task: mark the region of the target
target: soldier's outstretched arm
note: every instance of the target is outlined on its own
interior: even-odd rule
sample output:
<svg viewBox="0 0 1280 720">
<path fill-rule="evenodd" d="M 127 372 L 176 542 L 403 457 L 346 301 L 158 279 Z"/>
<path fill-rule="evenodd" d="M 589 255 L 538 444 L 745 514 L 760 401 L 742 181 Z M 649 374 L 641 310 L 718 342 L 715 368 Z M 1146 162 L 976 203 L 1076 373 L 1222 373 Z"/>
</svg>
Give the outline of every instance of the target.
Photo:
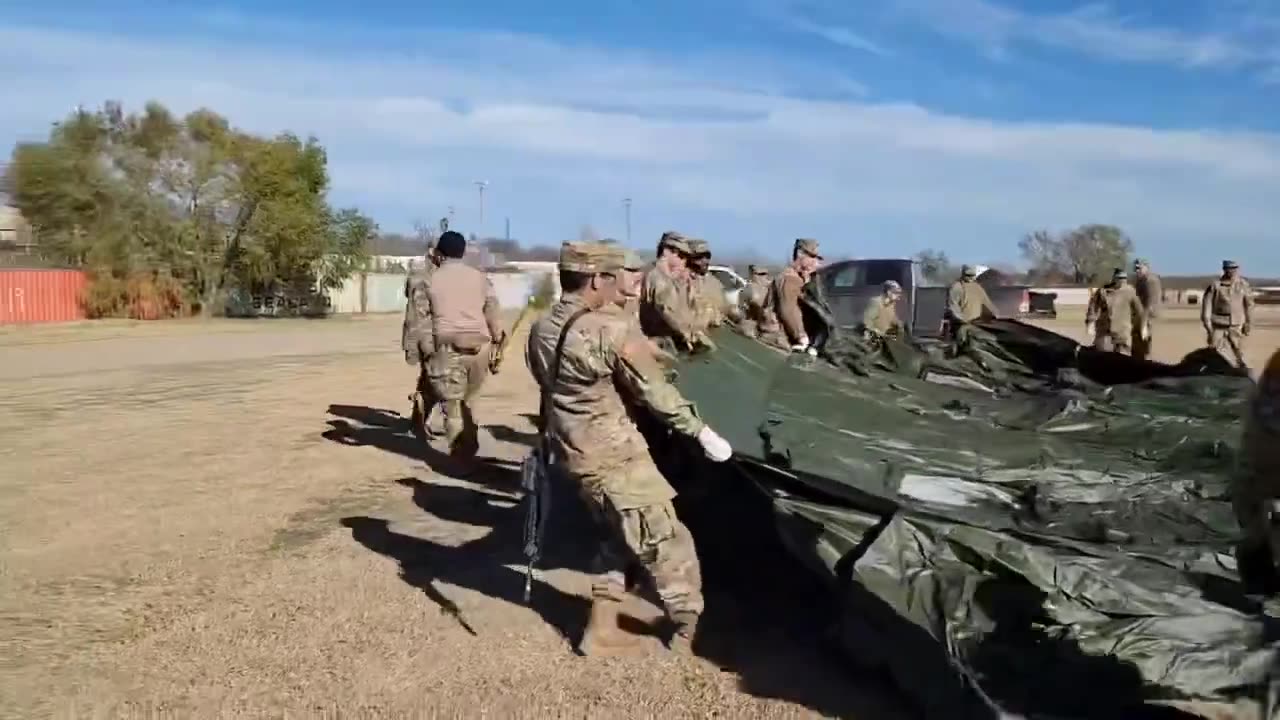
<svg viewBox="0 0 1280 720">
<path fill-rule="evenodd" d="M 607 365 L 612 371 L 615 378 L 635 398 L 663 422 L 680 433 L 696 438 L 706 425 L 695 413 L 693 403 L 684 398 L 677 388 L 668 381 L 662 365 L 652 351 L 648 340 L 637 333 L 614 327 L 605 327 L 602 332 L 600 347 Z"/>
<path fill-rule="evenodd" d="M 1202 294 L 1200 306 L 1200 317 L 1203 327 L 1207 330 L 1211 328 L 1210 315 L 1210 309 L 1213 302 L 1213 296 L 1215 292 L 1215 287 L 1211 283 Z"/>
<path fill-rule="evenodd" d="M 486 276 L 485 281 L 485 298 L 482 311 L 491 337 L 495 342 L 501 341 L 504 333 L 500 319 L 500 307 L 492 281 Z"/>
<path fill-rule="evenodd" d="M 788 337 L 791 342 L 797 342 L 806 339 L 806 335 L 799 303 L 803 287 L 803 283 L 799 277 L 789 275 L 783 278 L 779 289 L 781 296 L 779 304 L 779 318 Z"/>
</svg>

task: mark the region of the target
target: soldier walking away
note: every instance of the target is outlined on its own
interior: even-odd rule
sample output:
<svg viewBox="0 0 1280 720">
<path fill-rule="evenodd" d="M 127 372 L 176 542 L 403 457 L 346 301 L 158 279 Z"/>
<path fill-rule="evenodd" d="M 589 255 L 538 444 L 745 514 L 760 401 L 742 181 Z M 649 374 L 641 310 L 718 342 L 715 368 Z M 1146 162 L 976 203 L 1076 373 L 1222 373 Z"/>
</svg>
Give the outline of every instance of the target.
<svg viewBox="0 0 1280 720">
<path fill-rule="evenodd" d="M 1206 289 L 1201 304 L 1201 320 L 1207 335 L 1207 344 L 1215 349 L 1229 361 L 1233 361 L 1241 368 L 1246 368 L 1244 341 L 1250 334 L 1254 302 L 1252 289 L 1247 281 L 1239 275 L 1239 265 L 1234 261 L 1226 260 L 1222 263 L 1223 275 Z"/>
<path fill-rule="evenodd" d="M 1092 337 L 1093 347 L 1099 350 L 1127 355 L 1132 353 L 1131 341 L 1135 333 L 1143 337 L 1147 336 L 1147 324 L 1142 304 L 1133 286 L 1127 283 L 1127 274 L 1123 268 L 1116 268 L 1110 283 L 1093 294 L 1086 315 L 1086 334 Z"/>
<path fill-rule="evenodd" d="M 901 338 L 903 334 L 903 326 L 897 311 L 897 306 L 902 294 L 902 289 L 899 283 L 890 279 L 882 284 L 882 294 L 870 302 L 864 312 L 860 328 L 866 339 L 877 339 L 886 337 Z"/>
<path fill-rule="evenodd" d="M 567 243 L 562 247 L 559 264 L 562 298 L 530 331 L 526 360 L 543 393 L 541 428 L 556 460 L 576 484 L 604 533 L 594 559 L 591 613 L 578 649 L 585 655 L 603 655 L 626 651 L 637 640 L 618 627 L 618 614 L 625 595 L 625 574 L 629 561 L 638 561 L 652 578 L 672 626 L 671 648 L 687 650 L 693 641 L 703 608 L 700 568 L 692 536 L 676 516 L 672 503 L 676 493 L 652 460 L 648 446 L 630 413 L 643 409 L 680 434 L 696 439 L 710 459 L 722 463 L 733 454 L 728 443 L 697 417 L 693 407 L 665 377 L 663 369 L 650 352 L 651 344 L 623 314 L 607 308 L 615 305 L 624 260 L 619 248 L 599 243 Z"/>
<path fill-rule="evenodd" d="M 1280 543 L 1280 349 L 1271 356 L 1259 379 L 1245 415 L 1238 463 L 1232 485 L 1232 502 L 1242 531 L 1242 538 L 1237 548 L 1238 565 L 1242 579 L 1250 590 L 1270 595 L 1280 591 L 1280 577 L 1277 573 Z"/>
<path fill-rule="evenodd" d="M 976 268 L 971 265 L 963 265 L 960 277 L 948 288 L 947 305 L 945 316 L 949 326 L 949 334 L 961 344 L 966 342 L 970 333 L 970 323 L 984 317 L 999 317 L 996 309 L 984 287 L 977 282 Z"/>
<path fill-rule="evenodd" d="M 761 334 L 761 338 L 767 343 L 783 349 L 816 355 L 816 349 L 812 347 L 803 323 L 803 315 L 800 305 L 801 294 L 804 286 L 819 268 L 823 259 L 820 253 L 818 240 L 798 237 L 793 244 L 792 263 L 781 272 L 774 281 L 770 298 L 770 313 L 777 325 L 777 329 L 768 334 Z"/>
<path fill-rule="evenodd" d="M 500 345 L 505 335 L 500 327 L 498 302 L 491 282 L 484 273 L 463 263 L 466 247 L 465 238 L 454 230 L 440 235 L 436 250 L 441 262 L 426 284 L 434 347 L 427 365 L 428 377 L 432 390 L 444 403 L 445 434 L 451 456 L 471 459 L 478 450 L 477 430 L 468 401 L 479 389 L 489 370 L 491 346 Z"/>
<path fill-rule="evenodd" d="M 690 273 L 689 282 L 689 301 L 695 324 L 696 331 L 704 334 L 711 329 L 718 327 L 731 315 L 728 308 L 723 284 L 713 275 L 709 273 L 712 255 L 709 245 L 704 239 L 689 239 L 691 253 L 688 263 Z"/>
<path fill-rule="evenodd" d="M 769 311 L 772 280 L 767 270 L 751 264 L 748 268 L 749 279 L 739 296 L 740 314 L 739 328 L 750 337 L 776 335 L 778 331 L 776 320 Z"/>
<path fill-rule="evenodd" d="M 1162 284 L 1159 276 L 1151 272 L 1147 261 L 1140 258 L 1134 261 L 1134 274 L 1133 285 L 1138 298 L 1141 303 L 1146 321 L 1145 327 L 1135 327 L 1132 337 L 1132 351 L 1135 358 L 1145 360 L 1150 358 L 1153 342 L 1154 322 L 1162 312 L 1163 300 Z"/>
<path fill-rule="evenodd" d="M 669 339 L 677 349 L 691 350 L 699 349 L 706 345 L 705 338 L 698 334 L 688 298 L 688 259 L 691 252 L 687 239 L 678 232 L 668 231 L 662 235 L 657 248 L 657 259 L 653 267 L 645 277 L 642 286 L 639 310 L 640 326 L 648 337 Z"/>
<path fill-rule="evenodd" d="M 426 294 L 427 283 L 439 260 L 433 243 L 428 245 L 422 267 L 414 270 L 407 276 L 405 286 L 406 306 L 402 332 L 402 348 L 405 353 L 406 364 L 418 366 L 418 372 L 415 390 L 409 397 L 412 405 L 411 424 L 415 434 L 422 438 L 440 434 L 442 429 L 432 427 L 430 421 L 439 402 L 428 381 L 427 364 L 434 347 L 429 299 Z"/>
</svg>

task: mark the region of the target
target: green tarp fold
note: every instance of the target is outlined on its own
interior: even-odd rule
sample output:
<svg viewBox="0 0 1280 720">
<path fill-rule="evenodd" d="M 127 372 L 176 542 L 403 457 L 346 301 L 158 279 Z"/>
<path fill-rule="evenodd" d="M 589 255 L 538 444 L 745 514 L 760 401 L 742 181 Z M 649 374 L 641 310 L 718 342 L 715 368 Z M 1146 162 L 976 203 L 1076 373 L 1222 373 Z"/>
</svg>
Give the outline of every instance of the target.
<svg viewBox="0 0 1280 720">
<path fill-rule="evenodd" d="M 1277 656 L 1276 631 L 1238 581 L 1233 552 L 1237 528 L 1227 495 L 1249 379 L 1211 374 L 1201 365 L 1141 367 L 1082 354 L 1071 340 L 1015 323 L 999 321 L 980 331 L 972 349 L 908 343 L 868 344 L 836 334 L 827 338 L 822 358 L 782 354 L 726 329 L 714 336 L 717 351 L 680 362 L 677 383 L 705 419 L 734 445 L 737 464 L 773 503 L 780 538 L 797 559 L 827 579 L 842 608 L 837 634 L 851 662 L 886 668 L 931 717 L 1141 717 L 1156 700 L 1183 699 L 1253 703 L 1262 697 Z M 1109 373 L 1135 381 L 1124 385 L 1105 383 Z"/>
</svg>

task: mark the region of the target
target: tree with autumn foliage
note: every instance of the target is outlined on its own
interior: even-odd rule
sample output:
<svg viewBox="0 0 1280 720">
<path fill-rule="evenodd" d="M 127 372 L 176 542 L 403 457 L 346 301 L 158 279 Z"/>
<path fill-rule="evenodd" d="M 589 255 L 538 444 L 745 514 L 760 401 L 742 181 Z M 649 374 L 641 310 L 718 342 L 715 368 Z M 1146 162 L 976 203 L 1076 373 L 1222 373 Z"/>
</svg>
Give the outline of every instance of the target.
<svg viewBox="0 0 1280 720">
<path fill-rule="evenodd" d="M 314 137 L 304 141 L 289 132 L 266 138 L 233 128 L 227 119 L 205 108 L 178 118 L 159 103 L 149 103 L 140 113 L 126 114 L 119 103 L 109 102 L 96 112 L 79 110 L 54 125 L 46 142 L 20 144 L 14 149 L 6 180 L 13 202 L 39 233 L 39 251 L 49 259 L 88 268 L 94 280 L 88 309 L 96 315 L 127 314 L 129 287 L 138 288 L 138 278 L 148 278 L 169 307 L 161 315 L 196 309 L 207 316 L 218 310 L 228 289 L 256 290 L 303 285 L 320 290 L 338 286 L 365 262 L 367 241 L 377 232 L 375 224 L 356 210 L 332 208 L 326 200 L 329 183 L 326 153 Z"/>
</svg>

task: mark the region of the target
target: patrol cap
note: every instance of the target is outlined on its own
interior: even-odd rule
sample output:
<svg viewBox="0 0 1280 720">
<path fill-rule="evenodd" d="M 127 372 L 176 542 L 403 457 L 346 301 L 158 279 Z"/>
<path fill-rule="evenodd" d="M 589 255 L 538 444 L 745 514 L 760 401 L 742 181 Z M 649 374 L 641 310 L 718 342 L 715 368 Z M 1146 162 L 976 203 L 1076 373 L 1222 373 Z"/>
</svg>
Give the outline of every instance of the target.
<svg viewBox="0 0 1280 720">
<path fill-rule="evenodd" d="M 697 257 L 705 256 L 710 257 L 711 251 L 706 240 L 699 238 L 689 238 L 687 241 L 689 249 L 690 255 Z"/>
<path fill-rule="evenodd" d="M 659 244 L 659 248 L 668 247 L 684 254 L 690 254 L 690 248 L 687 239 L 680 233 L 676 231 L 666 231 L 661 237 Z"/>
<path fill-rule="evenodd" d="M 637 252 L 629 248 L 622 246 L 619 241 L 613 238 L 605 238 L 599 243 L 610 246 L 622 253 L 622 269 L 630 271 L 638 271 L 644 269 L 645 263 Z"/>
<path fill-rule="evenodd" d="M 977 273 L 976 272 L 976 268 L 972 265 L 966 265 L 968 264 L 962 266 L 961 273 L 963 277 L 975 277 Z"/>
<path fill-rule="evenodd" d="M 1231 260 L 1224 260 L 1222 263 L 1223 270 L 1238 269 L 1238 262 Z"/>
<path fill-rule="evenodd" d="M 766 276 L 770 273 L 766 268 L 755 266 L 751 266 L 750 270 L 752 275 L 761 276 Z"/>
<path fill-rule="evenodd" d="M 630 248 L 622 248 L 623 255 L 622 264 L 622 269 L 634 272 L 643 270 L 645 266 L 644 261 L 636 251 Z"/>
<path fill-rule="evenodd" d="M 615 273 L 624 268 L 624 251 L 619 247 L 603 243 L 575 242 L 562 243 L 558 265 L 560 270 L 586 274 Z"/>
<path fill-rule="evenodd" d="M 1126 279 L 1128 276 L 1126 271 L 1123 267 L 1119 267 L 1114 269 L 1113 274 L 1113 279 Z"/>
<path fill-rule="evenodd" d="M 808 238 L 797 238 L 794 243 L 793 253 L 803 253 L 820 260 L 823 259 L 819 251 L 819 244 L 816 239 Z"/>
<path fill-rule="evenodd" d="M 902 292 L 902 287 L 898 282 L 893 280 L 887 280 L 882 283 L 882 290 L 887 293 L 891 291 Z"/>
<path fill-rule="evenodd" d="M 1143 258 L 1135 258 L 1132 266 L 1136 269 L 1142 268 L 1148 266 L 1148 262 Z"/>
</svg>

